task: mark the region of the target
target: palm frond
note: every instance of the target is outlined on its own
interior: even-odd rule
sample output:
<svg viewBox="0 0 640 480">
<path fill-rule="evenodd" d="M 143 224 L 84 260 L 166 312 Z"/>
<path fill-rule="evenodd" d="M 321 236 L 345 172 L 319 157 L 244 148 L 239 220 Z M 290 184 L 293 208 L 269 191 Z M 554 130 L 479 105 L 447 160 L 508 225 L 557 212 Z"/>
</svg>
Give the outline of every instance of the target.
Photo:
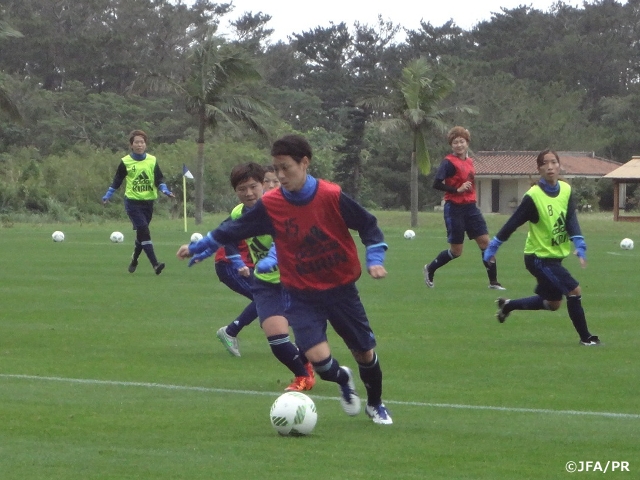
<svg viewBox="0 0 640 480">
<path fill-rule="evenodd" d="M 23 37 L 22 33 L 10 26 L 6 21 L 0 20 L 0 40 L 12 37 L 17 38 Z"/>
<path fill-rule="evenodd" d="M 431 165 L 430 157 L 429 152 L 427 148 L 427 140 L 424 133 L 420 132 L 416 132 L 416 159 L 418 166 L 418 168 L 423 175 L 427 175 L 430 173 Z"/>
</svg>

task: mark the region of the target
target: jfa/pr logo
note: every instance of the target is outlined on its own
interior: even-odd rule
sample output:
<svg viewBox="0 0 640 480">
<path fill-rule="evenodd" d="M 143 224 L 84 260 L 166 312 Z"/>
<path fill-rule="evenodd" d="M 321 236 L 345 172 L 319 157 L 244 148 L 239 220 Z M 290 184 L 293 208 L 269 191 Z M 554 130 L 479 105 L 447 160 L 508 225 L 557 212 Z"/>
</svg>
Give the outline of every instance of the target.
<svg viewBox="0 0 640 480">
<path fill-rule="evenodd" d="M 606 463 L 598 461 L 577 461 L 579 462 L 570 461 L 565 464 L 566 471 L 570 473 L 593 472 L 598 472 L 605 473 L 609 471 L 614 472 L 629 472 L 629 462 L 625 461 L 607 461 Z"/>
</svg>

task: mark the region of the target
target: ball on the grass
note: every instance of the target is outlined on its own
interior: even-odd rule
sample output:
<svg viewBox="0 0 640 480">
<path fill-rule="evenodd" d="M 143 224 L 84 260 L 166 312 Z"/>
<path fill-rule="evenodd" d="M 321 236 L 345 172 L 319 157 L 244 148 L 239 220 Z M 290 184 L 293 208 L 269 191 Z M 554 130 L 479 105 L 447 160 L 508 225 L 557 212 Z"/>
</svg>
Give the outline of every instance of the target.
<svg viewBox="0 0 640 480">
<path fill-rule="evenodd" d="M 197 232 L 196 232 L 191 235 L 191 242 L 197 242 L 203 238 L 203 235 Z"/>
<path fill-rule="evenodd" d="M 406 230 L 403 235 L 405 239 L 411 239 L 415 238 L 415 234 L 416 235 L 414 231 L 409 229 L 410 230 Z"/>
<path fill-rule="evenodd" d="M 112 232 L 110 236 L 110 240 L 114 243 L 122 243 L 124 240 L 124 236 L 121 232 L 115 231 L 113 232 Z"/>
<path fill-rule="evenodd" d="M 634 241 L 629 238 L 624 238 L 620 243 L 620 248 L 622 248 L 624 250 L 632 250 L 634 247 Z"/>
<path fill-rule="evenodd" d="M 60 242 L 64 241 L 65 237 L 63 232 L 61 231 L 54 231 L 52 235 L 52 238 L 54 242 Z"/>
<path fill-rule="evenodd" d="M 314 428 L 317 422 L 317 414 L 315 405 L 312 399 L 303 393 L 297 392 L 286 392 L 276 399 L 271 408 L 270 413 L 271 424 L 278 433 L 283 436 L 298 436 L 309 435 Z"/>
</svg>

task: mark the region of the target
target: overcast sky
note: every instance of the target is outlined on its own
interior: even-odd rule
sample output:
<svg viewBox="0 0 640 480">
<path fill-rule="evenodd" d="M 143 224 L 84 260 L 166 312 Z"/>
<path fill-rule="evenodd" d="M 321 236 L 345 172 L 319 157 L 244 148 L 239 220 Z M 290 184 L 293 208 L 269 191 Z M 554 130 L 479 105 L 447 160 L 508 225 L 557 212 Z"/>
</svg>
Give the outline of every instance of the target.
<svg viewBox="0 0 640 480">
<path fill-rule="evenodd" d="M 235 20 L 245 12 L 269 14 L 272 18 L 267 26 L 275 30 L 270 41 L 285 40 L 288 35 L 310 30 L 318 26 L 328 27 L 332 21 L 336 24 L 345 22 L 350 28 L 356 20 L 363 24 L 375 25 L 379 13 L 385 20 L 390 20 L 406 28 L 418 30 L 421 19 L 438 27 L 452 18 L 462 29 L 469 29 L 480 21 L 490 19 L 493 12 L 501 13 L 501 6 L 510 10 L 523 4 L 547 12 L 555 0 L 451 0 L 315 0 L 311 1 L 291 0 L 233 0 L 234 8 L 233 12 L 222 19 L 221 34 L 230 20 Z M 581 6 L 583 1 L 567 0 L 564 3 L 575 6 Z M 232 0 L 219 0 L 219 3 Z"/>
</svg>

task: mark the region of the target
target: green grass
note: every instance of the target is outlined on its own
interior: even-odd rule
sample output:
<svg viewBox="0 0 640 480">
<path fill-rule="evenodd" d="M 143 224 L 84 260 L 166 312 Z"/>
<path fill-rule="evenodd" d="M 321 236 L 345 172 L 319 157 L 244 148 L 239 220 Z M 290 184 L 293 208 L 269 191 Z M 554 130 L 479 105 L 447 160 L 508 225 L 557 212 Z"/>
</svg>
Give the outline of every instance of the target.
<svg viewBox="0 0 640 480">
<path fill-rule="evenodd" d="M 422 265 L 447 246 L 441 214 L 421 214 L 415 240 L 402 239 L 410 214 L 379 212 L 379 219 L 390 246 L 386 264 L 389 276 L 379 282 L 363 276 L 358 286 L 378 339 L 378 352 L 385 377 L 384 397 L 393 414 L 394 426 L 375 426 L 364 416 L 346 417 L 339 406 L 335 385 L 320 381 L 312 392 L 320 419 L 311 437 L 280 438 L 269 425 L 268 408 L 291 378 L 273 357 L 256 322 L 241 333 L 242 358 L 229 357 L 215 338 L 215 330 L 233 319 L 246 302 L 217 281 L 211 262 L 189 269 L 174 256 L 178 246 L 188 240 L 181 221 L 153 221 L 152 231 L 158 256 L 168 267 L 157 277 L 144 258 L 135 274 L 126 273 L 133 235 L 127 223 L 44 225 L 17 224 L 0 232 L 0 479 L 12 479 L 346 479 L 565 479 L 567 461 L 628 461 L 632 472 L 640 471 L 640 407 L 638 381 L 638 251 L 621 251 L 617 243 L 624 237 L 640 239 L 638 224 L 613 222 L 610 213 L 580 216 L 588 247 L 589 266 L 583 271 L 574 257 L 564 262 L 580 281 L 589 326 L 606 344 L 601 348 L 582 348 L 564 307 L 556 312 L 514 312 L 502 326 L 494 320 L 496 292 L 489 289 L 476 244 L 467 242 L 464 255 L 436 274 L 436 288 L 428 289 L 422 281 Z M 509 297 L 529 296 L 535 283 L 523 267 L 522 252 L 525 232 L 522 228 L 499 250 L 499 275 Z M 330 333 L 334 354 L 344 365 L 356 366 L 343 344 Z M 493 234 L 507 217 L 491 214 L 487 219 Z M 125 244 L 111 244 L 108 235 L 115 229 L 125 233 Z M 56 228 L 65 231 L 66 241 L 56 244 L 49 236 Z M 209 217 L 205 225 L 216 226 L 222 217 Z"/>
</svg>

